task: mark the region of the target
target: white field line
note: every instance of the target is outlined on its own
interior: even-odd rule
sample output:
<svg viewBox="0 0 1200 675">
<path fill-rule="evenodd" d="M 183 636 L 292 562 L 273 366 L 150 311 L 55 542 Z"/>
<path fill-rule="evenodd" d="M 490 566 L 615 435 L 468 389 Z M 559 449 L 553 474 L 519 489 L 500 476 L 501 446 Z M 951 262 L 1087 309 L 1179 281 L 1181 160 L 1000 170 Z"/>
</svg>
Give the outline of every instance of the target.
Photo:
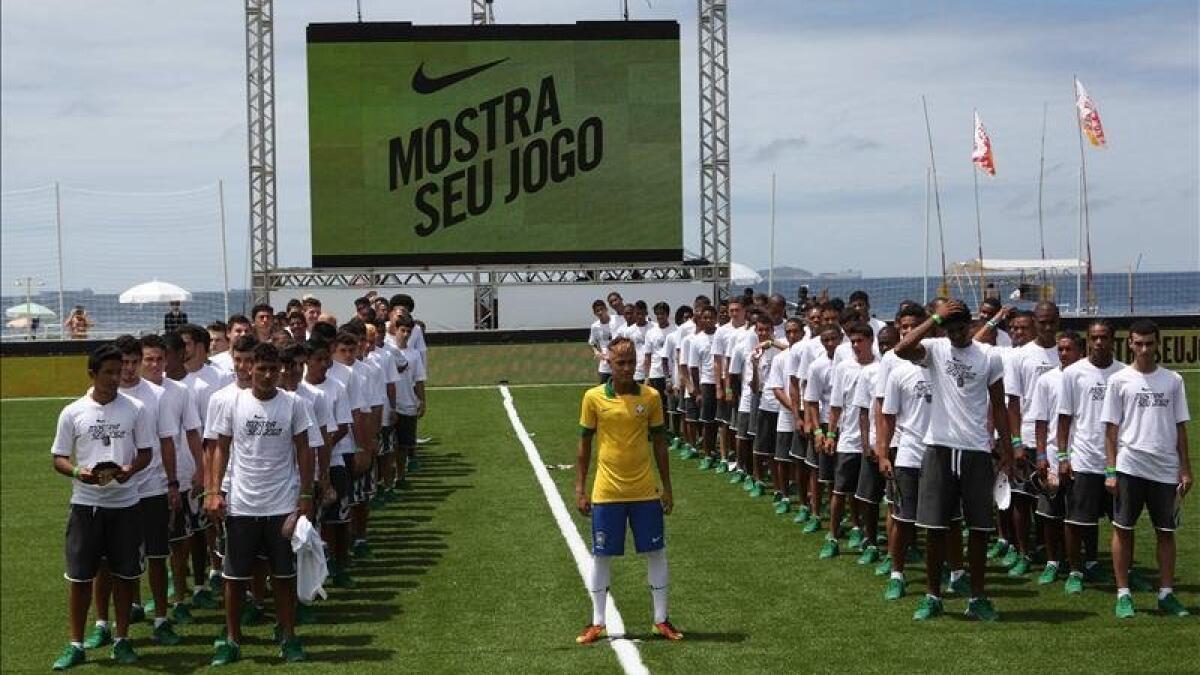
<svg viewBox="0 0 1200 675">
<path fill-rule="evenodd" d="M 582 538 L 572 521 L 567 508 L 536 447 L 518 415 L 508 386 L 498 385 L 499 390 L 511 424 L 521 443 L 545 496 L 558 527 L 574 558 L 580 576 L 586 587 L 592 571 L 592 558 Z M 632 675 L 649 673 L 634 642 L 624 638 L 625 632 L 623 620 L 610 593 L 608 597 L 606 609 L 606 624 L 610 634 L 614 636 L 609 643 L 616 654 L 625 673 Z"/>
</svg>

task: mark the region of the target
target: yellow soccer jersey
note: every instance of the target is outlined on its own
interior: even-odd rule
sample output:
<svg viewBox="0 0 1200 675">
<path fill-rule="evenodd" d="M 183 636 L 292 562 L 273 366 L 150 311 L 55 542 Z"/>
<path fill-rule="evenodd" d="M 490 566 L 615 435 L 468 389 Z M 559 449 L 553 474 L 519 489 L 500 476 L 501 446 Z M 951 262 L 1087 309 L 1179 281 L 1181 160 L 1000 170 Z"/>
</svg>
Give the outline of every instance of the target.
<svg viewBox="0 0 1200 675">
<path fill-rule="evenodd" d="M 639 394 L 617 396 L 610 382 L 587 390 L 582 401 L 580 423 L 583 434 L 594 434 L 593 449 L 596 455 L 596 473 L 592 491 L 592 502 L 597 503 L 645 501 L 658 498 L 657 486 L 652 467 L 653 459 L 649 439 L 650 433 L 661 431 L 664 423 L 660 394 L 652 387 L 641 385 Z"/>
</svg>

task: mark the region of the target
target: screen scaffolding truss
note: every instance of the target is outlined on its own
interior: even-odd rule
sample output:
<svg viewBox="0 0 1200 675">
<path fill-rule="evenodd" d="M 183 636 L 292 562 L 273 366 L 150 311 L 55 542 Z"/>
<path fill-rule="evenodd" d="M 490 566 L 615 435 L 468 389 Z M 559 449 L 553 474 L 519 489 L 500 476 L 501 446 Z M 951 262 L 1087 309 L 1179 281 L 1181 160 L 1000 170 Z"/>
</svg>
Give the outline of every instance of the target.
<svg viewBox="0 0 1200 675">
<path fill-rule="evenodd" d="M 729 125 L 729 78 L 726 0 L 698 0 L 699 95 L 701 258 L 712 265 L 714 281 L 713 294 L 715 298 L 727 297 L 729 291 L 729 266 L 731 259 L 731 215 Z"/>
</svg>

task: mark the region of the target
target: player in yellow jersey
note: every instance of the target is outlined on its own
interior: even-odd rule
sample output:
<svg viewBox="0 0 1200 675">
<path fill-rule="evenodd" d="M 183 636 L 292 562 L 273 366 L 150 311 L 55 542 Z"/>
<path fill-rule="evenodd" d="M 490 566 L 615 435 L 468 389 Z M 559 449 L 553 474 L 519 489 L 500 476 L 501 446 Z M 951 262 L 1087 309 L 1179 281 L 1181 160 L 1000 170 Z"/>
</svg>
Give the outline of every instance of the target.
<svg viewBox="0 0 1200 675">
<path fill-rule="evenodd" d="M 612 556 L 623 556 L 627 521 L 632 530 L 636 551 L 645 556 L 648 564 L 648 579 L 654 607 L 653 632 L 670 640 L 680 640 L 684 636 L 669 621 L 667 610 L 668 567 L 665 552 L 664 514 L 671 514 L 673 504 L 663 416 L 659 393 L 654 388 L 634 382 L 637 358 L 633 342 L 626 338 L 618 338 L 609 343 L 608 358 L 613 374 L 608 382 L 588 390 L 583 397 L 580 421 L 581 437 L 578 450 L 575 494 L 578 511 L 592 519 L 593 571 L 588 583 L 593 605 L 593 619 L 576 639 L 578 644 L 589 644 L 604 636 L 606 600 L 610 581 Z M 596 475 L 589 498 L 587 490 L 587 478 L 593 452 L 596 445 Z M 651 466 L 652 456 L 661 482 L 661 489 L 657 486 Z"/>
</svg>

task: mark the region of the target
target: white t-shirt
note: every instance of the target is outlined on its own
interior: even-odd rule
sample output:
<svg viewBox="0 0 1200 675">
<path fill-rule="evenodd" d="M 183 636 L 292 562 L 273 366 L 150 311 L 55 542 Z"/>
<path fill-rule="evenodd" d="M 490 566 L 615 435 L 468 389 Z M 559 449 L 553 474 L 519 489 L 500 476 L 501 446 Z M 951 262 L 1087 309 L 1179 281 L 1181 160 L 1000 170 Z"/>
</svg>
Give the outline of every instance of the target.
<svg viewBox="0 0 1200 675">
<path fill-rule="evenodd" d="M 383 410 L 384 425 L 390 424 L 391 405 L 387 395 L 387 385 L 394 384 L 400 380 L 400 373 L 395 360 L 396 356 L 395 348 L 383 347 L 374 349 L 368 356 L 367 360 L 378 368 L 381 374 L 382 382 L 382 390 L 384 399 Z M 420 354 L 414 350 L 414 359 L 420 359 Z"/>
<path fill-rule="evenodd" d="M 793 432 L 795 428 L 794 417 L 789 409 L 780 402 L 775 390 L 780 388 L 786 396 L 790 394 L 789 385 L 788 365 L 790 361 L 791 350 L 783 351 L 775 349 L 768 350 L 776 354 L 771 363 L 764 386 L 764 391 L 769 391 L 779 414 L 775 431 L 788 432 Z"/>
<path fill-rule="evenodd" d="M 351 410 L 357 410 L 366 413 L 371 411 L 371 403 L 367 394 L 364 390 L 361 375 L 356 375 L 352 368 L 338 362 L 333 362 L 327 372 L 327 377 L 331 377 L 339 382 L 346 390 L 348 404 Z"/>
<path fill-rule="evenodd" d="M 712 337 L 712 352 L 714 359 L 719 356 L 723 359 L 723 366 L 724 370 L 728 371 L 729 342 L 737 333 L 737 329 L 730 323 L 726 323 L 717 327 L 715 332 Z"/>
<path fill-rule="evenodd" d="M 185 377 L 185 381 L 191 378 L 199 378 L 206 382 L 214 391 L 223 387 L 237 379 L 231 365 L 228 370 L 215 366 L 210 361 L 194 372 L 188 373 Z"/>
<path fill-rule="evenodd" d="M 754 393 L 751 380 L 753 374 L 746 370 L 751 362 L 752 354 L 757 345 L 753 343 L 742 343 L 730 358 L 731 369 L 737 367 L 737 373 L 747 373 L 743 378 L 738 406 L 738 412 L 750 413 L 753 408 L 753 399 Z"/>
<path fill-rule="evenodd" d="M 216 441 L 219 435 L 214 426 L 220 418 L 226 414 L 237 394 L 241 389 L 235 381 L 216 391 L 209 397 L 208 406 L 204 418 L 204 427 L 203 438 L 207 440 Z M 234 468 L 231 462 L 227 466 L 220 489 L 223 493 L 228 493 Z"/>
<path fill-rule="evenodd" d="M 351 428 L 353 420 L 349 398 L 345 388 L 338 380 L 327 375 L 323 382 L 311 386 L 320 389 L 330 404 L 334 425 L 329 431 L 334 434 L 341 424 L 347 425 L 347 432 L 334 446 L 331 451 L 330 466 L 345 466 L 343 454 L 353 454 L 355 451 Z"/>
<path fill-rule="evenodd" d="M 132 387 L 120 387 L 120 393 L 130 396 L 142 403 L 155 426 L 155 435 L 151 448 L 151 462 L 130 480 L 136 483 L 139 498 L 157 496 L 167 492 L 167 480 L 161 456 L 161 438 L 174 438 L 178 430 L 178 414 L 171 420 L 169 415 L 163 415 L 160 402 L 164 392 L 163 388 L 144 379 L 139 379 L 138 384 Z M 183 405 L 177 400 L 172 400 L 173 405 Z"/>
<path fill-rule="evenodd" d="M 602 358 L 598 362 L 598 372 L 603 374 L 607 373 L 611 373 L 611 368 L 607 361 L 608 346 L 614 336 L 616 328 L 613 317 L 610 317 L 609 323 L 601 323 L 598 319 L 593 321 L 590 328 L 589 338 L 588 343 L 600 351 Z"/>
<path fill-rule="evenodd" d="M 910 362 L 902 360 L 890 371 L 881 407 L 883 414 L 895 415 L 895 432 L 892 445 L 897 448 L 895 466 L 919 469 L 926 449 L 924 439 L 928 426 L 930 405 L 932 401 L 932 389 L 927 379 L 927 369 Z"/>
<path fill-rule="evenodd" d="M 712 349 L 713 335 L 701 332 L 692 336 L 690 340 L 690 351 L 688 359 L 688 368 L 698 368 L 700 384 L 715 384 L 714 359 L 714 353 Z"/>
<path fill-rule="evenodd" d="M 1057 441 L 1058 398 L 1062 383 L 1062 369 L 1054 369 L 1043 374 L 1037 381 L 1035 385 L 1029 412 L 1032 419 L 1035 423 L 1041 421 L 1047 424 L 1046 444 L 1046 459 L 1051 470 L 1056 471 L 1058 466 L 1057 454 L 1058 450 Z M 1025 440 L 1032 447 L 1036 447 L 1036 436 Z"/>
<path fill-rule="evenodd" d="M 1056 346 L 1045 348 L 1040 346 L 1035 342 L 1030 342 L 1015 350 L 1010 363 L 1006 364 L 1005 377 L 1005 395 L 1020 397 L 1021 423 L 1020 433 L 1026 447 L 1034 447 L 1034 421 L 1029 412 L 1037 380 L 1042 375 L 1061 366 Z"/>
<path fill-rule="evenodd" d="M 1069 442 L 1070 460 L 1074 471 L 1102 475 L 1106 466 L 1105 428 L 1100 419 L 1110 377 L 1126 366 L 1115 360 L 1102 370 L 1085 358 L 1078 361 L 1062 371 L 1061 387 L 1058 398 L 1058 414 L 1072 417 Z"/>
<path fill-rule="evenodd" d="M 664 347 L 670 327 L 664 329 L 654 323 L 645 334 L 645 345 L 646 351 L 650 356 L 650 367 L 648 375 L 649 379 L 660 379 L 665 377 L 662 362 L 664 355 Z"/>
<path fill-rule="evenodd" d="M 76 465 L 90 469 L 102 462 L 114 462 L 121 466 L 131 465 L 135 461 L 138 449 L 150 449 L 157 441 L 155 422 L 139 401 L 120 392 L 111 402 L 101 405 L 89 395 L 79 398 L 64 408 L 59 415 L 56 433 L 51 450 L 52 455 L 73 457 Z M 103 487 L 72 480 L 71 503 L 90 507 L 121 508 L 136 505 L 139 499 L 136 473 L 131 479 L 122 484 L 114 481 Z"/>
<path fill-rule="evenodd" d="M 1159 366 L 1152 373 L 1141 373 L 1132 366 L 1128 366 L 1109 377 L 1101 418 L 1103 423 L 1119 425 L 1116 468 L 1118 472 L 1162 483 L 1178 484 L 1179 460 L 1177 448 L 1178 424 L 1190 420 L 1183 380 L 1180 374 Z"/>
<path fill-rule="evenodd" d="M 881 374 L 881 362 L 877 360 L 863 367 L 851 399 L 851 403 L 855 408 L 864 409 L 868 412 L 868 435 L 867 444 L 874 450 L 876 439 L 876 420 L 872 410 L 875 398 L 874 392 L 878 387 L 878 380 Z"/>
<path fill-rule="evenodd" d="M 874 378 L 874 388 L 871 393 L 874 398 L 883 398 L 886 392 L 887 382 L 893 370 L 905 363 L 910 363 L 900 358 L 893 351 L 889 351 L 878 360 L 878 373 Z"/>
<path fill-rule="evenodd" d="M 826 357 L 824 347 L 818 337 L 810 338 L 801 342 L 803 346 L 794 376 L 803 383 L 808 379 L 810 370 L 812 365 L 819 357 Z"/>
<path fill-rule="evenodd" d="M 646 336 L 652 325 L 647 323 L 641 325 L 633 324 L 627 324 L 617 331 L 617 336 L 627 338 L 634 344 L 636 360 L 635 372 L 634 377 L 638 380 L 643 380 L 647 377 L 644 366 L 647 353 Z"/>
<path fill-rule="evenodd" d="M 183 408 L 179 413 L 179 430 L 174 439 L 176 451 L 176 475 L 181 491 L 191 490 L 191 483 L 197 468 L 196 462 L 187 441 L 187 432 L 194 430 L 199 431 L 203 429 L 202 418 L 193 391 L 183 382 L 164 377 L 163 382 L 164 393 L 163 402 L 164 414 L 171 414 L 167 411 L 175 409 L 170 401 L 174 395 L 170 393 L 173 389 L 178 389 L 182 396 Z M 208 392 L 208 385 L 201 380 L 195 381 Z"/>
<path fill-rule="evenodd" d="M 667 370 L 664 374 L 668 382 L 675 383 L 678 378 L 677 372 L 678 366 L 678 345 L 680 334 L 678 330 L 674 330 L 667 334 L 664 340 L 662 351 L 667 360 Z"/>
<path fill-rule="evenodd" d="M 757 336 L 752 326 L 748 324 L 728 337 L 726 349 L 728 373 L 732 375 L 741 375 L 749 361 L 747 354 L 757 346 Z M 745 377 L 742 382 L 745 383 Z"/>
<path fill-rule="evenodd" d="M 829 402 L 831 408 L 841 408 L 838 427 L 837 452 L 844 454 L 861 454 L 863 450 L 858 410 L 853 403 L 853 397 L 864 367 L 854 359 L 845 359 L 839 362 L 835 360 L 832 377 L 832 387 Z"/>
<path fill-rule="evenodd" d="M 228 350 L 211 356 L 208 364 L 226 373 L 234 374 L 234 367 L 232 359 L 232 351 Z"/>
<path fill-rule="evenodd" d="M 990 407 L 989 386 L 1003 378 L 1004 368 L 1000 355 L 995 350 L 985 350 L 979 343 L 973 342 L 966 348 L 955 348 L 948 338 L 927 338 L 920 341 L 927 353 L 922 365 L 926 367 L 932 394 L 928 426 L 924 441 L 928 445 L 940 445 L 955 449 L 990 452 L 991 440 L 987 422 Z"/>
<path fill-rule="evenodd" d="M 694 334 L 685 334 L 680 330 L 679 348 L 678 351 L 678 364 L 679 368 L 685 371 L 683 376 L 687 378 L 687 382 L 691 382 L 689 363 L 691 352 L 691 344 L 694 338 Z M 691 398 L 691 394 L 686 385 L 680 383 L 684 398 Z"/>
<path fill-rule="evenodd" d="M 228 493 L 228 512 L 235 516 L 271 516 L 289 514 L 295 510 L 299 494 L 299 474 L 293 437 L 305 432 L 312 424 L 302 399 L 290 392 L 278 389 L 275 396 L 266 401 L 259 400 L 250 389 L 238 391 L 220 416 L 212 422 L 217 434 L 231 437 L 229 464 L 232 476 Z"/>
<path fill-rule="evenodd" d="M 419 413 L 420 401 L 416 394 L 415 387 L 416 383 L 426 381 L 426 373 L 423 361 L 414 350 L 407 348 L 401 351 L 401 356 L 406 366 L 399 374 L 399 379 L 396 384 L 396 409 L 399 414 L 407 416 L 414 416 Z"/>
<path fill-rule="evenodd" d="M 302 380 L 294 393 L 309 404 L 308 411 L 313 423 L 310 429 L 310 446 L 314 451 L 324 444 L 324 437 L 320 432 L 336 433 L 338 426 L 335 420 L 332 405 L 322 389 Z"/>
<path fill-rule="evenodd" d="M 759 410 L 769 412 L 780 412 L 780 406 L 774 394 L 771 383 L 771 374 L 775 366 L 775 361 L 779 360 L 782 353 L 779 349 L 771 346 L 764 349 L 758 363 L 758 375 L 761 386 L 761 393 L 759 405 Z"/>
<path fill-rule="evenodd" d="M 833 385 L 833 359 L 824 356 L 813 360 L 808 370 L 803 397 L 804 402 L 819 402 L 819 423 L 828 423 L 830 403 Z"/>
<path fill-rule="evenodd" d="M 884 321 L 874 317 L 870 317 L 867 322 L 872 328 L 875 341 L 875 349 L 878 350 L 878 344 L 880 332 L 889 325 Z M 878 351 L 876 351 L 876 355 L 878 356 Z"/>
<path fill-rule="evenodd" d="M 382 407 L 386 404 L 386 383 L 383 379 L 384 375 L 377 366 L 365 360 L 356 360 L 352 368 L 354 376 L 358 378 L 365 398 L 369 408 Z"/>
</svg>

